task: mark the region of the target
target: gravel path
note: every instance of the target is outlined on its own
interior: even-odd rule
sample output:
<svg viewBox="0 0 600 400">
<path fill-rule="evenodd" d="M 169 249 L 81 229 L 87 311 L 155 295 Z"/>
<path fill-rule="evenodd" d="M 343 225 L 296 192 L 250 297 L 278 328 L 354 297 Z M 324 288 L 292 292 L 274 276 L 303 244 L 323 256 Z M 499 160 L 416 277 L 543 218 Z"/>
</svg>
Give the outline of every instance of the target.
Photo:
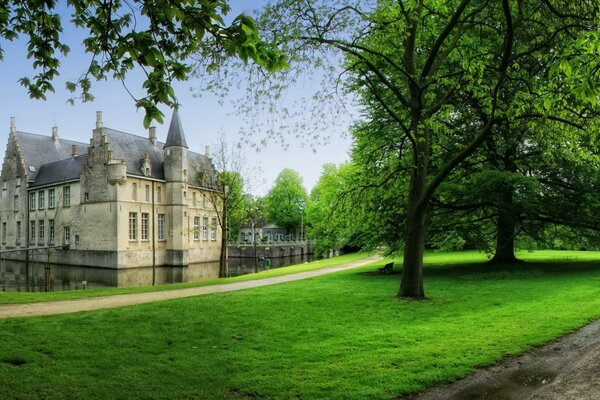
<svg viewBox="0 0 600 400">
<path fill-rule="evenodd" d="M 477 371 L 472 375 L 448 385 L 435 387 L 416 395 L 408 396 L 401 398 L 407 400 L 439 400 L 443 399 L 462 400 L 593 400 L 600 399 L 600 319 L 573 333 L 518 357 L 509 358 L 497 365 Z"/>
<path fill-rule="evenodd" d="M 0 318 L 31 317 L 52 315 L 121 307 L 138 304 L 217 293 L 227 292 L 277 284 L 320 276 L 358 267 L 381 260 L 381 256 L 372 256 L 365 259 L 344 264 L 331 266 L 316 270 L 257 280 L 182 289 L 141 293 L 95 297 L 72 300 L 20 304 L 0 305 Z"/>
</svg>

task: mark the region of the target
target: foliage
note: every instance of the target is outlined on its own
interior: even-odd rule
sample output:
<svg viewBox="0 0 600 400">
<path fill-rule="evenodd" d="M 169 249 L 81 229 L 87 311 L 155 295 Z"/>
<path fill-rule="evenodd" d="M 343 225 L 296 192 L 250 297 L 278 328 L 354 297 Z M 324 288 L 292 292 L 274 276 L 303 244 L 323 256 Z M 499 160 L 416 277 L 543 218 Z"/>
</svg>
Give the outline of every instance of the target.
<svg viewBox="0 0 600 400">
<path fill-rule="evenodd" d="M 296 171 L 286 168 L 281 171 L 277 177 L 273 186 L 265 198 L 265 205 L 268 220 L 290 231 L 300 229 L 304 213 L 308 200 L 306 189 L 303 187 L 302 178 Z"/>
<path fill-rule="evenodd" d="M 306 224 L 309 237 L 316 240 L 315 250 L 318 257 L 332 250 L 337 250 L 345 248 L 366 248 L 367 241 L 364 237 L 365 231 L 362 226 L 363 204 L 359 197 L 354 194 L 354 180 L 356 173 L 352 164 L 346 163 L 337 167 L 332 164 L 324 165 L 320 178 L 311 192 L 310 199 L 306 209 Z"/>
<path fill-rule="evenodd" d="M 70 50 L 63 38 L 63 18 L 68 18 L 75 27 L 85 31 L 86 37 L 83 42 L 83 47 L 90 57 L 90 63 L 77 81 L 65 84 L 68 90 L 79 95 L 84 102 L 94 100 L 91 92 L 92 80 L 114 79 L 124 82 L 127 75 L 137 68 L 146 75 L 143 87 L 145 95 L 135 99 L 137 107 L 143 108 L 147 114 L 143 124 L 148 127 L 153 119 L 162 122 L 163 116 L 156 104 L 177 105 L 176 97 L 171 82 L 186 80 L 190 73 L 190 55 L 200 52 L 208 59 L 237 56 L 245 62 L 250 60 L 271 72 L 286 66 L 284 58 L 277 50 L 260 39 L 254 20 L 248 16 L 240 15 L 229 25 L 225 24 L 224 17 L 230 10 L 227 0 L 164 0 L 152 1 L 136 0 L 125 2 L 118 0 L 103 2 L 88 0 L 68 0 L 66 13 L 60 14 L 61 4 L 53 0 L 35 0 L 24 2 L 9 0 L 0 4 L 0 37 L 8 41 L 13 41 L 22 37 L 27 41 L 27 57 L 31 59 L 36 73 L 34 77 L 22 77 L 19 82 L 28 89 L 30 97 L 37 99 L 45 99 L 45 93 L 54 91 L 53 80 L 59 75 L 60 57 L 67 56 Z M 4 52 L 0 49 L 0 61 Z"/>
<path fill-rule="evenodd" d="M 426 263 L 431 301 L 399 301 L 390 295 L 397 283 L 395 275 L 372 275 L 385 262 L 328 276 L 270 287 L 101 311 L 42 318 L 0 320 L 0 383 L 5 397 L 153 399 L 250 397 L 263 398 L 343 399 L 352 398 L 389 399 L 463 377 L 478 367 L 493 364 L 507 356 L 522 353 L 582 326 L 599 316 L 598 284 L 600 277 L 597 254 L 594 262 L 552 262 L 546 253 L 535 263 L 514 268 L 494 268 L 480 264 L 486 258 L 478 253 L 426 255 Z"/>
</svg>

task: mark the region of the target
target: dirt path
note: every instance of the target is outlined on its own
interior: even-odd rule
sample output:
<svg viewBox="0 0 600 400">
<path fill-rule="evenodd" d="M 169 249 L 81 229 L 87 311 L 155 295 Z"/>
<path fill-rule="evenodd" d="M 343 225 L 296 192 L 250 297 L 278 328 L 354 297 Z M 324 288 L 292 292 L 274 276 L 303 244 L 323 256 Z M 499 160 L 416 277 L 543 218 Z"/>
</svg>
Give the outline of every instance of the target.
<svg viewBox="0 0 600 400">
<path fill-rule="evenodd" d="M 258 280 L 191 288 L 162 291 L 85 298 L 73 300 L 32 303 L 22 304 L 0 305 L 0 318 L 43 316 L 121 307 L 138 304 L 195 296 L 254 288 L 310 278 L 337 272 L 362 266 L 383 259 L 379 256 L 372 256 L 365 259 L 344 264 L 331 266 L 316 270 L 276 277 L 266 278 Z"/>
<path fill-rule="evenodd" d="M 468 377 L 448 385 L 432 388 L 422 393 L 401 398 L 407 400 L 439 400 L 443 399 L 462 400 L 525 400 L 595 400 L 600 398 L 600 319 L 577 331 L 549 344 L 518 357 L 510 358 L 499 364 L 476 372 Z"/>
</svg>

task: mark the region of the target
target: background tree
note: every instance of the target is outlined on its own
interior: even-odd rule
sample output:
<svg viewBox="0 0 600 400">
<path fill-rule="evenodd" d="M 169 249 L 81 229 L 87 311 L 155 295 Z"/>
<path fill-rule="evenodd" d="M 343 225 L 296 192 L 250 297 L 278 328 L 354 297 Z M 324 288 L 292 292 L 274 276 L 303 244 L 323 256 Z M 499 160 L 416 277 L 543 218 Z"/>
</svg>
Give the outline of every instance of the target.
<svg viewBox="0 0 600 400">
<path fill-rule="evenodd" d="M 253 206 L 252 197 L 245 192 L 243 175 L 247 172 L 245 159 L 239 147 L 229 147 L 225 141 L 221 139 L 211 159 L 194 166 L 194 180 L 197 186 L 207 189 L 205 195 L 210 205 L 217 217 L 217 221 L 221 229 L 221 244 L 219 278 L 228 276 L 227 263 L 227 243 L 230 238 L 230 231 L 233 227 L 234 233 L 246 221 Z"/>
<path fill-rule="evenodd" d="M 146 116 L 143 125 L 149 126 L 152 120 L 162 121 L 163 116 L 156 104 L 176 105 L 177 101 L 171 84 L 175 80 L 186 80 L 190 72 L 190 56 L 200 53 L 215 66 L 218 59 L 236 55 L 245 62 L 251 60 L 266 69 L 272 71 L 285 66 L 284 58 L 278 51 L 261 40 L 253 19 L 241 14 L 228 25 L 224 21 L 224 17 L 230 10 L 227 0 L 164 0 L 152 1 L 136 0 L 125 2 L 114 0 L 99 2 L 87 0 L 69 0 L 66 5 L 67 11 L 61 16 L 57 10 L 63 8 L 62 3 L 51 0 L 33 0 L 26 2 L 10 0 L 0 4 L 0 37 L 8 41 L 24 38 L 27 42 L 27 57 L 31 59 L 36 72 L 34 76 L 21 78 L 20 83 L 27 88 L 31 98 L 45 99 L 45 93 L 54 91 L 53 81 L 59 74 L 61 56 L 67 56 L 70 50 L 63 38 L 63 18 L 67 19 L 76 27 L 86 32 L 82 47 L 90 56 L 90 63 L 77 81 L 67 83 L 67 89 L 84 101 L 94 100 L 91 92 L 92 80 L 114 79 L 124 82 L 127 74 L 138 68 L 146 76 L 142 87 L 146 95 L 134 98 L 137 107 L 145 108 Z M 0 47 L 0 61 L 4 53 Z"/>
<path fill-rule="evenodd" d="M 317 257 L 327 255 L 330 251 L 343 250 L 355 251 L 364 248 L 367 242 L 366 231 L 363 225 L 364 217 L 363 203 L 354 193 L 354 180 L 357 174 L 354 164 L 346 163 L 337 167 L 332 164 L 324 165 L 320 178 L 311 192 L 309 201 L 306 210 L 306 221 L 308 236 L 316 240 L 315 249 Z"/>
<path fill-rule="evenodd" d="M 308 201 L 306 190 L 303 186 L 302 179 L 296 171 L 287 168 L 282 170 L 276 179 L 274 185 L 265 197 L 266 214 L 269 221 L 278 225 L 286 229 L 288 234 L 292 231 L 299 232 L 304 211 Z"/>
</svg>

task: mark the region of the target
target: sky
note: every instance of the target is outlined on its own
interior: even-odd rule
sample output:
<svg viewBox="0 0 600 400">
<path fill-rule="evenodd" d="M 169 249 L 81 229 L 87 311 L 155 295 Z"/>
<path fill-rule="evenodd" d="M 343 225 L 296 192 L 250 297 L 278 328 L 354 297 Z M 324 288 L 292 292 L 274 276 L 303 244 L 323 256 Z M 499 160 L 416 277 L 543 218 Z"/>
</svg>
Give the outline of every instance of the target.
<svg viewBox="0 0 600 400">
<path fill-rule="evenodd" d="M 10 42 L 0 41 L 0 45 L 5 51 L 4 60 L 0 62 L 1 91 L 0 100 L 0 149 L 3 155 L 8 138 L 11 117 L 16 117 L 16 130 L 43 135 L 51 135 L 52 127 L 57 125 L 60 138 L 88 142 L 95 127 L 96 111 L 102 111 L 104 126 L 141 136 L 148 136 L 143 126 L 144 111 L 136 109 L 134 101 L 120 83 L 115 81 L 95 82 L 91 90 L 96 99 L 91 103 L 66 104 L 71 94 L 64 89 L 64 82 L 76 80 L 84 70 L 90 58 L 81 49 L 82 33 L 69 26 L 68 19 L 63 17 L 64 39 L 71 48 L 69 56 L 61 62 L 60 76 L 54 83 L 56 93 L 48 93 L 46 101 L 30 99 L 25 88 L 18 83 L 19 77 L 34 75 L 30 60 L 26 59 L 26 41 Z M 280 171 L 286 167 L 295 170 L 303 177 L 304 185 L 309 192 L 318 180 L 324 164 L 329 163 L 339 164 L 349 159 L 350 138 L 337 133 L 347 130 L 342 124 L 326 145 L 312 146 L 308 138 L 291 136 L 285 137 L 285 148 L 278 143 L 268 143 L 258 151 L 245 144 L 242 148 L 249 170 L 253 171 L 248 188 L 254 195 L 264 195 L 269 190 Z M 231 102 L 237 97 L 226 98 L 222 106 L 214 95 L 204 92 L 199 99 L 189 88 L 198 88 L 198 82 L 193 80 L 176 84 L 175 89 L 180 105 L 179 112 L 189 149 L 201 153 L 209 145 L 213 150 L 223 135 L 227 143 L 236 144 L 241 142 L 240 127 L 245 123 Z M 229 16 L 233 17 L 243 12 L 251 15 L 266 1 L 256 0 L 233 0 Z M 158 141 L 165 141 L 172 111 L 161 107 L 166 118 L 163 125 L 156 124 Z M 316 83 L 308 75 L 290 96 L 300 97 L 303 91 L 312 89 Z M 127 79 L 127 86 L 136 93 L 141 93 L 141 76 L 130 75 Z M 263 137 L 258 131 L 256 139 Z"/>
</svg>

